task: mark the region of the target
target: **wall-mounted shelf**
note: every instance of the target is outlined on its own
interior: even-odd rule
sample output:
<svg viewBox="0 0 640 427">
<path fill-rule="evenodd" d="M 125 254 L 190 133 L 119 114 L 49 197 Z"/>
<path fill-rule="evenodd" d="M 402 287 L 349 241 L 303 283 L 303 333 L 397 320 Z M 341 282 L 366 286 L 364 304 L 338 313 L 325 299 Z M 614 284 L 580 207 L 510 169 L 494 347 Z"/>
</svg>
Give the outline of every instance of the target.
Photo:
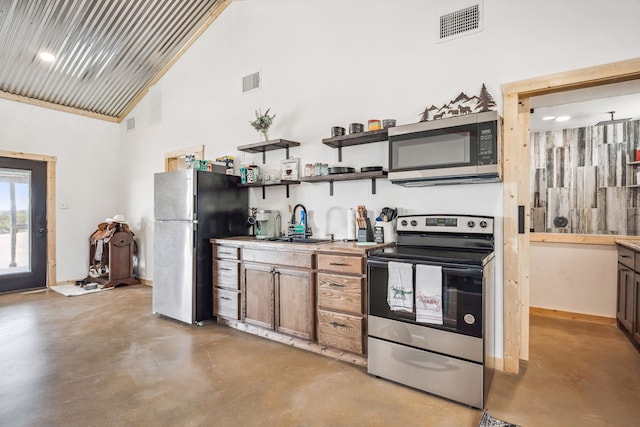
<svg viewBox="0 0 640 427">
<path fill-rule="evenodd" d="M 342 162 L 342 148 L 345 147 L 384 141 L 388 140 L 388 128 L 378 130 L 363 132 L 352 134 L 323 139 L 322 143 L 338 150 L 338 161 Z"/>
<path fill-rule="evenodd" d="M 365 179 L 371 179 L 372 183 L 372 194 L 376 194 L 376 179 L 381 178 L 386 178 L 388 172 L 384 171 L 375 171 L 371 172 L 350 173 L 305 177 L 299 178 L 301 182 L 329 182 L 330 186 L 330 196 L 333 196 L 333 185 L 334 181 L 360 180 Z"/>
<path fill-rule="evenodd" d="M 285 149 L 286 153 L 285 158 L 289 159 L 289 147 L 299 146 L 301 144 L 298 142 L 282 139 L 275 139 L 263 142 L 239 146 L 236 148 L 240 151 L 252 153 L 262 153 L 262 163 L 265 164 L 266 162 L 266 151 L 270 151 L 280 149 Z"/>
<path fill-rule="evenodd" d="M 289 185 L 300 184 L 300 181 L 294 180 L 276 180 L 272 181 L 260 182 L 252 183 L 248 183 L 238 184 L 239 187 L 262 187 L 262 199 L 265 199 L 265 187 L 270 186 L 286 186 L 286 197 L 289 198 Z"/>
</svg>

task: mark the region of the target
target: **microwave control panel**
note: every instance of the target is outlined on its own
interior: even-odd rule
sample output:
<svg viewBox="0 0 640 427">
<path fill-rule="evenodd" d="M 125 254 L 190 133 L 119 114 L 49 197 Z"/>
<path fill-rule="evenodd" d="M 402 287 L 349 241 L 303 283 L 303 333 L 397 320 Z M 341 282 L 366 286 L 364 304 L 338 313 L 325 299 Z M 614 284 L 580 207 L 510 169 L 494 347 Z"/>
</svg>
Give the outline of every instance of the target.
<svg viewBox="0 0 640 427">
<path fill-rule="evenodd" d="M 491 165 L 497 163 L 497 157 L 496 153 L 497 149 L 497 136 L 496 134 L 497 128 L 495 120 L 494 122 L 489 122 L 479 123 L 478 127 L 477 146 L 478 165 Z"/>
</svg>

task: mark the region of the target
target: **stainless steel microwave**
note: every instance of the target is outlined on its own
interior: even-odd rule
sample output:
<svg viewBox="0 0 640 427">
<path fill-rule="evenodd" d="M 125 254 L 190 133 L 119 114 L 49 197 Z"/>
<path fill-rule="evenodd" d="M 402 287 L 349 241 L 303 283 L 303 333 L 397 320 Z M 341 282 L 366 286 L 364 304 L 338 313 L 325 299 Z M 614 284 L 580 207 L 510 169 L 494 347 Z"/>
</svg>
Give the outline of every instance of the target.
<svg viewBox="0 0 640 427">
<path fill-rule="evenodd" d="M 491 182 L 501 181 L 501 142 L 502 120 L 496 110 L 389 128 L 389 159 L 388 178 L 392 183 L 407 186 L 415 186 Z"/>
</svg>

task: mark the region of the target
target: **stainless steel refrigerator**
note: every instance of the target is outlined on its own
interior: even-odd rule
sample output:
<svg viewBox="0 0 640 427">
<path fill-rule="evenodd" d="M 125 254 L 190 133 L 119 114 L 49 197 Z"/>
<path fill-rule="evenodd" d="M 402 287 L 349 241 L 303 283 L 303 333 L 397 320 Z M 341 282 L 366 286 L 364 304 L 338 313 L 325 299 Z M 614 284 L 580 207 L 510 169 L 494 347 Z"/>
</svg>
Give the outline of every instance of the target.
<svg viewBox="0 0 640 427">
<path fill-rule="evenodd" d="M 248 188 L 238 188 L 239 178 L 235 176 L 189 169 L 154 174 L 154 228 L 152 312 L 191 324 L 195 324 L 213 318 L 212 270 L 212 252 L 210 238 L 247 234 L 246 220 L 248 213 Z"/>
</svg>

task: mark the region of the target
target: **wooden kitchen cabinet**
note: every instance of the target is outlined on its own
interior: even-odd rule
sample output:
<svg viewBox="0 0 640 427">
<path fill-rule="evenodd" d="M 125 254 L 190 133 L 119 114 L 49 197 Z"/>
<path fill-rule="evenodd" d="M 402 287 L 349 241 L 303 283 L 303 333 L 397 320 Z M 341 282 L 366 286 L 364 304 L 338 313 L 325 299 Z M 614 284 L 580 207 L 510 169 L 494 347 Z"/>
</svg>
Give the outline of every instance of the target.
<svg viewBox="0 0 640 427">
<path fill-rule="evenodd" d="M 640 347 L 640 253 L 630 248 L 618 244 L 618 269 L 617 292 L 617 303 L 616 314 L 618 326 L 627 332 L 636 345 Z"/>
<path fill-rule="evenodd" d="M 276 251 L 248 248 L 243 248 L 242 253 L 243 260 L 241 269 L 242 297 L 244 302 L 243 321 L 264 328 L 275 330 L 282 333 L 311 341 L 315 340 L 315 297 L 315 273 L 313 269 L 313 254 L 283 251 Z"/>
<path fill-rule="evenodd" d="M 269 265 L 260 265 L 245 263 L 242 267 L 242 294 L 244 303 L 243 318 L 244 322 L 265 328 L 271 329 L 275 329 L 275 290 L 274 267 Z"/>
<path fill-rule="evenodd" d="M 240 306 L 241 302 L 239 273 L 240 269 L 239 248 L 225 245 L 214 244 L 213 247 L 213 302 L 213 309 L 215 317 L 222 317 L 227 319 L 240 320 Z"/>
<path fill-rule="evenodd" d="M 363 255 L 318 253 L 318 343 L 327 346 L 359 354 L 366 354 L 366 259 Z"/>
</svg>

